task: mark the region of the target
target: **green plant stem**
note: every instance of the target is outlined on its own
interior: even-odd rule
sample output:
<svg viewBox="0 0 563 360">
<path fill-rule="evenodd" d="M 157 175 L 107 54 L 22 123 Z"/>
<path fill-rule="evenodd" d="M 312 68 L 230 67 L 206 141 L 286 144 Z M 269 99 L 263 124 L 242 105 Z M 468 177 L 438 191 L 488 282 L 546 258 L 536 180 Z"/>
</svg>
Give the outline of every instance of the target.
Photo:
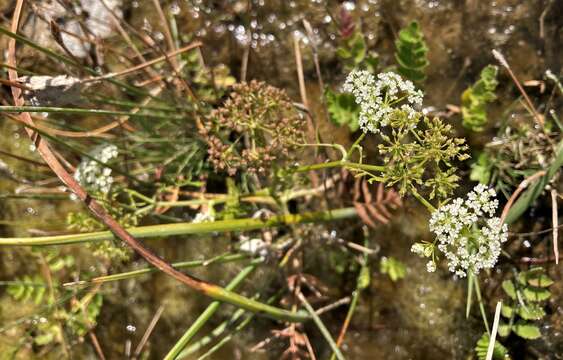
<svg viewBox="0 0 563 360">
<path fill-rule="evenodd" d="M 362 134 L 360 135 L 349 149 L 345 156 L 344 160 L 348 160 L 348 159 L 351 155 L 356 147 L 358 147 L 359 143 L 365 138 L 366 134 L 367 133 L 362 132 Z"/>
<path fill-rule="evenodd" d="M 246 311 L 242 309 L 237 309 L 230 318 L 224 321 L 212 330 L 210 334 L 200 339 L 188 347 L 182 350 L 175 359 L 182 359 L 198 351 L 225 332 L 231 324 L 236 323 L 240 317 L 244 315 Z M 246 322 L 254 314 L 250 314 L 237 328 L 237 329 Z M 223 340 L 229 336 L 227 336 L 219 342 L 223 344 Z"/>
<path fill-rule="evenodd" d="M 300 166 L 293 171 L 298 172 L 303 172 L 322 169 L 338 167 L 344 167 L 364 170 L 369 171 L 374 171 L 383 172 L 386 168 L 383 166 L 371 165 L 367 164 L 363 164 L 345 161 L 334 161 L 330 162 L 308 165 Z"/>
<path fill-rule="evenodd" d="M 145 117 L 180 120 L 186 117 L 179 115 L 162 114 L 120 111 L 97 109 L 75 108 L 56 107 L 38 106 L 0 106 L 0 113 L 5 112 L 21 113 L 24 112 L 39 112 L 56 113 L 71 114 L 94 115 L 109 115 L 133 117 Z"/>
<path fill-rule="evenodd" d="M 427 208 L 430 213 L 432 213 L 437 210 L 436 209 L 434 206 L 418 193 L 414 187 L 412 187 L 411 192 L 413 196 Z"/>
<path fill-rule="evenodd" d="M 475 288 L 476 293 L 479 304 L 481 314 L 488 334 L 490 335 L 491 333 L 488 322 L 482 298 L 479 284 L 478 277 L 474 275 L 473 277 Z"/>
<path fill-rule="evenodd" d="M 362 278 L 366 273 L 368 277 L 370 273 L 369 259 L 368 254 L 364 254 L 363 259 L 363 263 L 360 271 L 358 274 L 356 281 L 356 288 L 353 293 L 351 302 L 336 343 L 336 346 L 339 347 L 343 341 L 348 327 L 351 321 L 357 307 L 361 292 L 364 289 L 370 285 Z M 364 246 L 367 247 L 369 246 L 368 230 L 364 229 Z M 334 351 L 331 356 L 330 360 L 335 360 L 336 356 Z"/>
<path fill-rule="evenodd" d="M 470 313 L 473 299 L 473 297 L 474 279 L 473 278 L 474 276 L 472 272 L 468 272 L 468 290 L 466 302 L 466 318 L 469 318 Z"/>
<path fill-rule="evenodd" d="M 62 286 L 94 285 L 94 284 L 110 282 L 132 278 L 159 271 L 156 267 L 149 267 L 141 269 L 126 272 L 96 277 L 87 281 L 79 281 L 66 283 Z M 192 268 L 202 266 L 207 266 L 213 264 L 223 264 L 247 259 L 250 257 L 245 254 L 228 254 L 217 259 L 215 258 L 204 260 L 199 260 L 187 261 L 172 263 L 171 265 L 176 268 Z"/>
<path fill-rule="evenodd" d="M 178 355 L 177 359 L 186 358 L 211 342 L 213 339 L 218 337 L 227 330 L 230 325 L 235 323 L 240 317 L 246 313 L 244 309 L 239 309 L 227 320 L 226 320 L 215 328 L 212 332 L 187 348 L 186 348 Z M 257 314 L 250 314 L 231 332 L 225 336 L 204 354 L 199 358 L 202 359 L 207 357 L 215 352 L 226 343 L 231 340 L 235 333 L 240 331 L 246 327 L 254 318 Z M 279 292 L 266 300 L 266 304 L 272 304 L 280 295 L 282 291 L 277 291 Z"/>
<path fill-rule="evenodd" d="M 216 312 L 220 305 L 220 301 L 213 301 L 200 315 L 187 330 L 184 334 L 172 348 L 164 358 L 164 360 L 174 360 L 185 347 L 186 345 L 201 328 L 211 317 Z M 263 258 L 253 260 L 251 264 L 243 269 L 225 288 L 226 290 L 231 291 L 235 290 L 242 282 L 247 277 L 254 271 L 258 264 L 263 263 Z"/>
<path fill-rule="evenodd" d="M 300 300 L 305 308 L 309 313 L 315 323 L 319 329 L 325 339 L 329 344 L 332 350 L 338 360 L 344 360 L 344 357 L 340 350 L 337 346 L 332 337 L 332 336 L 320 318 L 315 312 L 315 311 L 302 294 L 298 293 L 297 295 Z"/>
<path fill-rule="evenodd" d="M 163 237 L 177 235 L 200 234 L 206 233 L 236 231 L 247 231 L 284 225 L 328 221 L 350 218 L 358 216 L 355 208 L 351 207 L 319 212 L 311 212 L 299 214 L 291 214 L 276 216 L 266 219 L 261 219 L 249 218 L 199 223 L 181 223 L 154 225 L 127 228 L 128 232 L 136 238 Z M 0 245 L 25 246 L 63 245 L 114 239 L 114 235 L 109 231 L 100 231 L 89 233 L 36 237 L 0 238 Z"/>
<path fill-rule="evenodd" d="M 350 322 L 357 307 L 357 305 L 360 295 L 360 291 L 361 290 L 357 289 L 353 292 L 351 303 L 345 318 L 344 323 L 346 324 L 350 323 Z M 336 358 L 336 354 L 333 350 L 330 360 L 334 360 Z M 336 346 L 340 346 L 337 343 Z"/>
</svg>

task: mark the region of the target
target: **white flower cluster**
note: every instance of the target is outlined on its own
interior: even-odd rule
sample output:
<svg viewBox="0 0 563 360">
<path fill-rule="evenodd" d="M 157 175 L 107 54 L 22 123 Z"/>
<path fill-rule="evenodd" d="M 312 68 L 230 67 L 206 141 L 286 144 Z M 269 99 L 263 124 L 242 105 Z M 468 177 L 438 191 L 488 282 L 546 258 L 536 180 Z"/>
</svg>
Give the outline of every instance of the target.
<svg viewBox="0 0 563 360">
<path fill-rule="evenodd" d="M 342 89 L 353 94 L 356 102 L 360 107 L 359 126 L 365 132 L 379 133 L 381 127 L 388 125 L 389 117 L 395 110 L 399 109 L 406 112 L 409 118 L 416 116 L 417 112 L 414 108 L 422 104 L 423 94 L 420 90 L 416 90 L 412 81 L 402 79 L 400 75 L 392 72 L 382 73 L 378 74 L 377 79 L 367 71 L 363 70 L 353 70 L 348 76 Z M 402 102 L 404 103 L 399 107 L 393 107 Z"/>
<path fill-rule="evenodd" d="M 93 191 L 98 191 L 105 194 L 108 193 L 112 184 L 114 179 L 111 175 L 112 169 L 103 166 L 99 163 L 106 164 L 112 159 L 118 156 L 118 148 L 114 145 L 100 145 L 93 149 L 89 154 L 94 159 L 98 160 L 98 162 L 89 158 L 83 159 L 77 168 L 74 177 L 81 185 Z"/>
<path fill-rule="evenodd" d="M 501 244 L 507 240 L 507 225 L 501 223 L 501 219 L 493 215 L 498 206 L 495 189 L 490 189 L 480 183 L 467 196 L 466 200 L 459 198 L 455 199 L 451 203 L 441 207 L 432 214 L 429 225 L 431 231 L 435 233 L 439 249 L 447 258 L 450 271 L 461 277 L 466 276 L 468 271 L 478 274 L 481 269 L 493 268 L 496 263 L 501 251 Z M 434 248 L 432 244 L 415 244 L 410 250 L 422 256 L 426 256 L 430 251 L 425 251 L 427 246 Z M 430 272 L 435 269 L 434 265 L 427 265 Z"/>
</svg>

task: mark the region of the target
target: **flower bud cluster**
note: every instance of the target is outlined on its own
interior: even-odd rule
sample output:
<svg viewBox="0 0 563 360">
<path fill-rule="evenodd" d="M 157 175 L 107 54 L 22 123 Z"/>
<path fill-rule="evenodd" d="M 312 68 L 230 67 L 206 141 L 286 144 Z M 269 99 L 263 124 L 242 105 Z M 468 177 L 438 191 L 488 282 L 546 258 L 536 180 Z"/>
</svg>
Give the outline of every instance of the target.
<svg viewBox="0 0 563 360">
<path fill-rule="evenodd" d="M 381 127 L 389 125 L 389 121 L 395 111 L 399 110 L 407 114 L 407 118 L 416 119 L 418 112 L 414 109 L 422 104 L 423 94 L 420 90 L 416 90 L 412 81 L 402 79 L 400 75 L 392 72 L 380 73 L 376 78 L 366 70 L 354 70 L 348 76 L 343 87 L 344 91 L 352 93 L 360 107 L 359 124 L 361 129 L 365 132 L 379 133 Z"/>
<path fill-rule="evenodd" d="M 478 274 L 480 270 L 493 268 L 496 263 L 501 251 L 501 244 L 507 240 L 507 225 L 501 223 L 501 219 L 493 216 L 498 206 L 495 189 L 490 189 L 480 183 L 468 194 L 466 199 L 458 198 L 440 208 L 432 214 L 429 224 L 430 229 L 436 236 L 435 244 L 425 243 L 417 243 L 412 246 L 411 251 L 423 257 L 433 257 L 426 266 L 429 272 L 435 271 L 435 245 L 445 256 L 448 261 L 449 270 L 458 276 L 465 277 L 469 271 Z"/>
<path fill-rule="evenodd" d="M 81 185 L 92 191 L 107 194 L 114 180 L 111 174 L 113 169 L 106 167 L 104 167 L 100 164 L 107 164 L 112 159 L 118 156 L 118 148 L 114 145 L 101 145 L 93 149 L 89 154 L 93 158 L 97 160 L 97 162 L 90 158 L 83 159 L 77 168 L 74 177 Z"/>
<path fill-rule="evenodd" d="M 248 83 L 234 84 L 231 95 L 220 108 L 213 111 L 204 121 L 204 128 L 199 131 L 204 137 L 209 147 L 208 153 L 210 161 L 218 172 L 227 171 L 230 176 L 234 175 L 240 170 L 264 175 L 273 164 L 280 164 L 292 157 L 298 145 L 304 142 L 305 118 L 297 112 L 287 94 L 282 90 L 254 80 Z"/>
</svg>

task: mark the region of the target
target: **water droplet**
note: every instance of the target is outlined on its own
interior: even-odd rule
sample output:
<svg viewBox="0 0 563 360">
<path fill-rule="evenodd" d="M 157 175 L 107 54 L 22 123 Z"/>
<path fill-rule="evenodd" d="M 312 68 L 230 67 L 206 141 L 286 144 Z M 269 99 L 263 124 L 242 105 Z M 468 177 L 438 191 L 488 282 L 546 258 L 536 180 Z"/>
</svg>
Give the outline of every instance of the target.
<svg viewBox="0 0 563 360">
<path fill-rule="evenodd" d="M 352 11 L 354 10 L 356 6 L 354 2 L 350 1 L 345 1 L 343 4 L 344 9 L 348 11 Z"/>
<path fill-rule="evenodd" d="M 165 37 L 163 33 L 161 32 L 156 32 L 154 35 L 157 40 L 160 41 L 164 40 Z"/>
<path fill-rule="evenodd" d="M 181 9 L 178 3 L 176 2 L 175 2 L 171 4 L 170 9 L 171 14 L 175 15 L 179 15 L 181 11 Z"/>
<path fill-rule="evenodd" d="M 131 333 L 134 333 L 136 331 L 136 327 L 134 325 L 130 324 L 129 323 L 126 327 L 126 330 Z"/>
</svg>

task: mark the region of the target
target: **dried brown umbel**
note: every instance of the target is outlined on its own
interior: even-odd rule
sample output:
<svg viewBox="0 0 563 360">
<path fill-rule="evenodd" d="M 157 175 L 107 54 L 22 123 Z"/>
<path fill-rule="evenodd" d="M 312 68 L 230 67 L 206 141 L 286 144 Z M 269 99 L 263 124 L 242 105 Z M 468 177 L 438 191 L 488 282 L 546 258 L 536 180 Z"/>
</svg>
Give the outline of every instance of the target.
<svg viewBox="0 0 563 360">
<path fill-rule="evenodd" d="M 304 142 L 305 119 L 295 109 L 286 93 L 282 90 L 254 80 L 249 83 L 242 83 L 234 85 L 231 94 L 222 107 L 213 111 L 205 121 L 201 132 L 208 144 L 209 159 L 217 171 L 227 171 L 229 175 L 233 175 L 240 170 L 264 175 L 272 166 L 283 166 L 292 156 L 298 145 Z"/>
</svg>

